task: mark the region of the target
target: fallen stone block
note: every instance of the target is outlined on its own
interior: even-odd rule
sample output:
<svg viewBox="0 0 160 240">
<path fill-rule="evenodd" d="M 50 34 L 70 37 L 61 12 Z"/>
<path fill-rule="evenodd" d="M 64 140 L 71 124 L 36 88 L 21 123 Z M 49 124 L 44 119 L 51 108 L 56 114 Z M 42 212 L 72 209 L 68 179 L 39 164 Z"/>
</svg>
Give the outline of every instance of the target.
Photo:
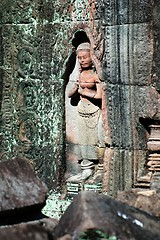
<svg viewBox="0 0 160 240">
<path fill-rule="evenodd" d="M 33 224 L 23 223 L 17 225 L 0 228 L 0 239 L 3 240 L 52 240 L 52 235 L 41 226 L 37 224 Z"/>
<path fill-rule="evenodd" d="M 156 239 L 156 240 L 160 239 L 160 223 L 158 219 L 140 210 L 130 206 L 122 203 L 102 194 L 91 192 L 81 192 L 75 197 L 73 201 L 64 214 L 61 218 L 58 224 L 55 228 L 53 232 L 55 240 L 66 236 L 66 238 L 71 235 L 71 239 L 112 239 L 121 239 L 125 240 L 134 239 L 138 240 Z"/>
<path fill-rule="evenodd" d="M 154 216 L 159 217 L 160 217 L 160 198 L 156 192 L 157 191 L 151 190 L 133 190 L 131 191 L 122 191 L 118 192 L 117 197 L 116 199 L 131 206 L 133 206 L 146 212 Z"/>
<path fill-rule="evenodd" d="M 0 170 L 1 168 L 0 175 L 0 225 L 13 224 L 18 223 L 24 221 L 29 221 L 34 219 L 38 219 L 42 217 L 41 210 L 45 204 L 46 196 L 48 190 L 45 184 L 41 182 L 41 181 L 36 175 L 30 163 L 26 160 L 20 158 L 16 158 L 5 161 L 0 162 Z"/>
</svg>

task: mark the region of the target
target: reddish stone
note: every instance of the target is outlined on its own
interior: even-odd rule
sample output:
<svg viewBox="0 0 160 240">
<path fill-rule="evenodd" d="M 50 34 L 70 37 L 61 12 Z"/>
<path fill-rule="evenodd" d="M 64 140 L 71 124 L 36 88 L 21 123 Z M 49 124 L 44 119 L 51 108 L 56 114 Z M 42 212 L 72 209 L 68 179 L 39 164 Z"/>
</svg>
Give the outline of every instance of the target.
<svg viewBox="0 0 160 240">
<path fill-rule="evenodd" d="M 54 228 L 54 239 L 57 239 L 58 237 L 62 237 L 68 234 L 75 240 L 79 239 L 83 232 L 88 233 L 90 229 L 92 234 L 94 230 L 98 230 L 104 233 L 108 236 L 114 236 L 118 239 L 128 240 L 129 239 L 139 239 L 143 240 L 150 239 L 160 239 L 160 231 L 159 233 L 160 224 L 158 220 L 150 215 L 142 211 L 130 206 L 117 201 L 109 197 L 102 194 L 101 195 L 93 192 L 81 192 L 74 200 L 68 208 L 60 220 L 58 225 Z M 96 239 L 95 237 L 91 239 Z"/>
<path fill-rule="evenodd" d="M 118 192 L 117 199 L 118 200 L 131 206 L 133 206 L 146 212 L 157 217 L 160 217 L 160 198 L 156 192 L 152 190 L 147 191 L 133 190 L 131 191 L 122 191 Z"/>
<path fill-rule="evenodd" d="M 0 170 L 1 168 L 0 175 L 0 210 L 1 214 L 4 211 L 18 209 L 35 205 L 39 205 L 45 202 L 47 190 L 47 188 L 36 175 L 30 163 L 26 160 L 20 158 L 16 158 L 16 159 L 0 162 Z"/>
</svg>

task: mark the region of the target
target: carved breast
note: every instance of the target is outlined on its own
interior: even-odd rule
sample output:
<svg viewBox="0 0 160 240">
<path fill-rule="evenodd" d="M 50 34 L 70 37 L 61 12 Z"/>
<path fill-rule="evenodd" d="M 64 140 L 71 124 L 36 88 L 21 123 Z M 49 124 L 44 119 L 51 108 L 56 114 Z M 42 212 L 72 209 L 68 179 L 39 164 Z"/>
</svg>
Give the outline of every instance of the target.
<svg viewBox="0 0 160 240">
<path fill-rule="evenodd" d="M 95 80 L 95 75 L 91 74 L 93 75 L 88 75 L 90 76 L 86 77 L 81 76 L 79 81 L 80 85 L 81 88 L 85 88 L 94 89 L 96 85 Z"/>
</svg>

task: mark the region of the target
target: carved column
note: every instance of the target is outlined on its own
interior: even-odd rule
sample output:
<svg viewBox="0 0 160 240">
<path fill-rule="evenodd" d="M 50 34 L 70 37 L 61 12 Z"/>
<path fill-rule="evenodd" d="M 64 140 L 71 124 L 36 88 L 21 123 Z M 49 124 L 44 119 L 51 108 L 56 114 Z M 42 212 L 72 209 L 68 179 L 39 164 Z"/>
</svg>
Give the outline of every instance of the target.
<svg viewBox="0 0 160 240">
<path fill-rule="evenodd" d="M 148 159 L 148 164 L 147 162 L 148 169 L 150 172 L 155 173 L 159 173 L 160 171 L 160 125 L 151 125 L 149 126 L 150 130 L 150 136 L 147 143 L 147 146 L 150 153 Z"/>
</svg>

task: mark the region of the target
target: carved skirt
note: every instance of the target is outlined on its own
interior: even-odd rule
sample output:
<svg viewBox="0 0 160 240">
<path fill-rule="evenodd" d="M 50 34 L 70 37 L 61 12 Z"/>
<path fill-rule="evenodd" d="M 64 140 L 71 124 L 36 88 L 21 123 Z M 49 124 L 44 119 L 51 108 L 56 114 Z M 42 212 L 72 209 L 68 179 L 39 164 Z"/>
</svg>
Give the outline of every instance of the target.
<svg viewBox="0 0 160 240">
<path fill-rule="evenodd" d="M 87 102 L 80 101 L 78 105 L 78 128 L 79 138 L 78 136 L 80 146 L 81 156 L 82 159 L 90 159 L 92 160 L 97 159 L 97 147 L 104 147 L 105 145 L 104 139 L 105 139 L 104 135 L 104 131 L 102 123 L 102 118 L 101 109 L 97 106 L 90 102 L 85 103 Z"/>
</svg>

